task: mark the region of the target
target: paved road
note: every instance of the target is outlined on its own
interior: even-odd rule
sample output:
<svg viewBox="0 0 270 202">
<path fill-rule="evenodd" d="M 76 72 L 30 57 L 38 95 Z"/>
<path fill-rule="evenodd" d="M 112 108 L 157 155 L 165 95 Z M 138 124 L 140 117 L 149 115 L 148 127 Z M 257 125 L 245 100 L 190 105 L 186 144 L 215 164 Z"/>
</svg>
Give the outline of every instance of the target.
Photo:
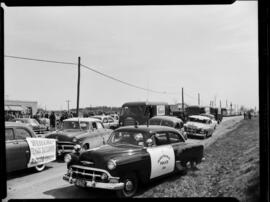
<svg viewBox="0 0 270 202">
<path fill-rule="evenodd" d="M 57 198 L 86 198 L 107 197 L 105 198 L 115 197 L 115 193 L 111 191 L 91 189 L 87 190 L 78 188 L 74 186 L 67 183 L 66 181 L 62 180 L 62 176 L 66 171 L 66 166 L 64 162 L 60 161 L 56 161 L 48 164 L 47 169 L 40 173 L 36 173 L 30 169 L 12 173 L 8 175 L 7 186 L 7 198 L 2 201 L 6 201 L 10 199 L 24 199 Z M 224 135 L 228 132 L 234 129 L 238 122 L 244 118 L 242 117 L 225 117 L 222 122 L 217 128 L 214 133 L 212 137 L 204 140 L 200 139 L 188 139 L 187 141 L 191 143 L 203 143 L 205 147 L 207 147 L 216 140 Z"/>
</svg>

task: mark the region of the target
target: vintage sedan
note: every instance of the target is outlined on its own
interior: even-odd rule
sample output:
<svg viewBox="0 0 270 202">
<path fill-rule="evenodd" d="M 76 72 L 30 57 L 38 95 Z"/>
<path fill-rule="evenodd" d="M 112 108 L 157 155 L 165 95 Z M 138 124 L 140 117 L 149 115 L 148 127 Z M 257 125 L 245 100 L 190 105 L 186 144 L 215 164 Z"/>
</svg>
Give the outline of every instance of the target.
<svg viewBox="0 0 270 202">
<path fill-rule="evenodd" d="M 188 117 L 188 121 L 184 124 L 184 130 L 188 137 L 190 136 L 194 136 L 201 137 L 205 139 L 207 137 L 212 136 L 212 135 L 214 131 L 214 126 L 211 119 L 207 117 L 198 115 L 193 115 Z"/>
<path fill-rule="evenodd" d="M 153 126 L 138 125 L 134 126 L 127 126 L 116 129 L 111 135 L 106 145 L 103 145 L 97 148 L 82 152 L 79 151 L 79 146 L 75 146 L 75 152 L 70 154 L 65 155 L 64 159 L 67 164 L 68 171 L 62 178 L 78 187 L 88 187 L 115 190 L 119 197 L 131 197 L 136 194 L 139 183 L 146 183 L 155 178 L 176 172 L 185 172 L 189 166 L 194 166 L 202 161 L 204 148 L 202 144 L 192 144 L 186 143 L 184 137 L 175 129 L 171 127 L 161 126 Z"/>
<path fill-rule="evenodd" d="M 47 129 L 46 128 L 43 124 L 40 124 L 36 119 L 30 118 L 16 118 L 13 120 L 12 121 L 24 123 L 25 124 L 31 128 L 32 128 L 33 131 L 38 134 L 45 133 L 43 132 Z"/>
<path fill-rule="evenodd" d="M 66 153 L 72 152 L 75 145 L 78 144 L 85 150 L 97 147 L 105 143 L 112 131 L 111 129 L 105 129 L 102 123 L 99 119 L 91 118 L 92 117 L 87 118 L 83 118 L 73 117 L 74 118 L 65 119 L 63 122 L 63 126 L 61 130 L 54 131 L 46 136 L 46 138 L 52 138 L 57 140 L 57 152 L 59 156 Z"/>
<path fill-rule="evenodd" d="M 101 120 L 105 128 L 114 129 L 116 129 L 118 127 L 119 123 L 120 122 L 114 119 L 114 118 L 108 115 L 94 115 L 96 116 L 92 116 L 90 117 L 95 118 Z"/>
<path fill-rule="evenodd" d="M 21 123 L 11 122 L 5 122 L 5 133 L 6 155 L 6 168 L 7 172 L 10 172 L 27 168 L 34 167 L 36 171 L 40 171 L 44 170 L 46 163 L 56 159 L 55 155 L 56 147 L 55 141 L 50 141 L 49 144 L 51 145 L 46 145 L 45 149 L 45 144 L 40 146 L 38 144 L 38 148 L 33 148 L 32 145 L 28 145 L 33 141 L 38 141 L 39 144 L 48 142 L 46 138 L 40 138 L 34 133 L 32 129 L 25 124 Z M 50 161 L 48 158 L 45 164 L 44 158 L 44 154 L 41 154 L 43 163 L 38 162 L 37 156 L 37 152 L 46 150 L 48 155 L 51 151 L 50 157 Z M 32 152 L 32 147 L 35 151 L 35 153 Z"/>
<path fill-rule="evenodd" d="M 183 121 L 179 118 L 172 116 L 155 116 L 149 119 L 149 125 L 158 125 L 172 127 L 178 130 L 185 138 L 186 139 L 188 138 L 184 132 L 183 124 L 184 125 Z"/>
</svg>

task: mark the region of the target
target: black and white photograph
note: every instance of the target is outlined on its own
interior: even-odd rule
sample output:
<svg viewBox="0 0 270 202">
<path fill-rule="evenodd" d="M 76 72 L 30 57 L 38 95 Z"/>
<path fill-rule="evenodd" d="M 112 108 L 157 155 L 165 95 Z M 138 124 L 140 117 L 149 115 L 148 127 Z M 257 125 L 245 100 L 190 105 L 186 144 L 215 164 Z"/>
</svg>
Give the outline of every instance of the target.
<svg viewBox="0 0 270 202">
<path fill-rule="evenodd" d="M 254 202 L 260 199 L 259 89 L 258 26 L 258 1 L 236 1 L 231 4 L 203 5 L 66 6 L 24 7 L 12 7 L 1 3 L 4 13 L 4 100 L 6 179 L 7 196 L 2 200 L 6 202 L 11 199 L 71 199 L 114 198 L 171 198 L 194 197 L 232 197 L 241 202 Z"/>
</svg>

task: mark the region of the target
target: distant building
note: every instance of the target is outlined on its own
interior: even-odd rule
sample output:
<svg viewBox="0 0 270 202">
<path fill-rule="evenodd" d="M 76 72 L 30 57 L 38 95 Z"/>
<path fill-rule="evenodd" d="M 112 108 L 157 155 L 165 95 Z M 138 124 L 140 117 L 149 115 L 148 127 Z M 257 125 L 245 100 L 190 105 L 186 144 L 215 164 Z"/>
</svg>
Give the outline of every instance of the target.
<svg viewBox="0 0 270 202">
<path fill-rule="evenodd" d="M 30 101 L 12 100 L 5 100 L 5 113 L 9 112 L 14 114 L 18 113 L 19 114 L 26 114 L 31 115 L 36 114 L 37 110 L 38 101 Z"/>
</svg>

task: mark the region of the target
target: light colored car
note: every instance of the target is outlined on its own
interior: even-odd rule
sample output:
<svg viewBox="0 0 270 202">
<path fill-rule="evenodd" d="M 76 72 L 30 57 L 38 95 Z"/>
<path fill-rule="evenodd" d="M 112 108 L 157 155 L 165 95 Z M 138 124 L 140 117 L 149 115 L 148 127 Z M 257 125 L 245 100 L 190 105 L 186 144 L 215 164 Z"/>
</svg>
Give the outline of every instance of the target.
<svg viewBox="0 0 270 202">
<path fill-rule="evenodd" d="M 204 116 L 210 118 L 212 121 L 212 123 L 214 127 L 215 130 L 218 124 L 217 120 L 216 120 L 214 115 L 213 114 L 209 114 L 205 113 L 204 114 L 200 114 L 200 116 Z"/>
<path fill-rule="evenodd" d="M 84 118 L 72 117 L 74 118 L 65 119 L 63 122 L 63 127 L 61 130 L 55 131 L 47 135 L 46 138 L 51 138 L 56 139 L 57 147 L 57 152 L 59 156 L 63 154 L 72 152 L 75 145 L 80 145 L 83 150 L 91 149 L 103 145 L 107 140 L 112 131 L 112 130 L 105 128 L 100 120 L 92 117 Z"/>
<path fill-rule="evenodd" d="M 214 126 L 211 119 L 207 117 L 198 115 L 193 115 L 188 117 L 188 121 L 184 124 L 184 129 L 188 137 L 193 136 L 201 137 L 205 139 L 207 137 L 212 135 L 214 131 Z"/>
<path fill-rule="evenodd" d="M 103 122 L 104 127 L 110 129 L 114 129 L 118 127 L 118 125 L 119 121 L 117 121 L 113 118 L 111 116 L 105 115 L 95 115 L 97 116 L 92 116 L 90 117 L 95 118 L 101 120 L 102 124 Z"/>
</svg>

